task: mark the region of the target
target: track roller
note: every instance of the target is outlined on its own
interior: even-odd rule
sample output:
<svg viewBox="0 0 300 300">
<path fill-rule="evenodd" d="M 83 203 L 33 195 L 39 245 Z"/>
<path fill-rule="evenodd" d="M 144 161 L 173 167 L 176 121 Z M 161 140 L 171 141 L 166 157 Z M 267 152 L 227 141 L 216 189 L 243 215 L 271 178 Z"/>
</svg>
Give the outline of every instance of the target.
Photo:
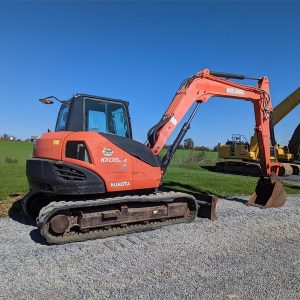
<svg viewBox="0 0 300 300">
<path fill-rule="evenodd" d="M 42 208 L 37 219 L 37 225 L 40 232 L 50 244 L 61 244 L 73 242 L 78 242 L 93 239 L 103 238 L 137 232 L 156 229 L 168 225 L 191 222 L 196 218 L 198 211 L 198 205 L 196 199 L 191 195 L 178 192 L 157 192 L 159 193 L 139 196 L 125 196 L 92 200 L 74 201 L 61 201 L 53 202 Z"/>
</svg>

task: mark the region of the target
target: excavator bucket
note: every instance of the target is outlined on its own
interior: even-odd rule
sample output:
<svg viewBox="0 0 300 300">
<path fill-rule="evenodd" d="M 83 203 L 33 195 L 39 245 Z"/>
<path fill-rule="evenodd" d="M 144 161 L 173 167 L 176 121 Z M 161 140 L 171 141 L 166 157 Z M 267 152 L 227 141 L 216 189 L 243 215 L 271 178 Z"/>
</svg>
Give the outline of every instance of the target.
<svg viewBox="0 0 300 300">
<path fill-rule="evenodd" d="M 281 207 L 285 204 L 286 198 L 286 193 L 284 189 L 282 181 L 280 180 L 278 176 L 272 173 L 269 177 L 261 177 L 258 182 L 254 193 L 251 197 L 247 203 L 247 205 L 251 205 L 256 206 L 262 208 L 272 208 Z"/>
</svg>

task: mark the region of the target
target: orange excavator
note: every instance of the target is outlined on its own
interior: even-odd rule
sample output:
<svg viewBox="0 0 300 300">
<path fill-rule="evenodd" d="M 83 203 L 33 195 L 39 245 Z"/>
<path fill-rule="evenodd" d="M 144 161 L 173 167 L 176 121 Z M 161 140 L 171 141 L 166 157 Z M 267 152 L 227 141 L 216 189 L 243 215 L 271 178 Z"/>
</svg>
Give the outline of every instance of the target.
<svg viewBox="0 0 300 300">
<path fill-rule="evenodd" d="M 192 221 L 198 216 L 204 215 L 214 219 L 216 198 L 181 192 L 159 190 L 163 177 L 176 150 L 189 128 L 190 124 L 200 105 L 215 96 L 250 101 L 254 104 L 256 129 L 260 153 L 261 175 L 255 191 L 247 204 L 263 207 L 279 207 L 285 204 L 286 195 L 282 183 L 276 175 L 281 163 L 270 161 L 270 139 L 275 144 L 272 126 L 272 108 L 269 90 L 269 82 L 267 77 L 257 78 L 248 78 L 243 75 L 213 72 L 206 69 L 184 80 L 168 108 L 158 123 L 149 130 L 147 144 L 145 145 L 133 140 L 127 101 L 81 94 L 77 94 L 68 101 L 61 101 L 55 132 L 47 132 L 36 140 L 32 159 L 27 160 L 27 176 L 31 191 L 23 200 L 23 207 L 26 214 L 36 219 L 39 231 L 49 243 L 59 244 L 106 237 L 153 229 L 168 225 Z M 193 106 L 193 111 L 164 157 L 160 159 L 158 155 L 166 144 L 167 140 L 182 119 Z M 252 79 L 258 81 L 256 86 L 239 84 L 228 79 Z M 55 96 L 39 99 L 46 104 L 52 104 Z"/>
</svg>

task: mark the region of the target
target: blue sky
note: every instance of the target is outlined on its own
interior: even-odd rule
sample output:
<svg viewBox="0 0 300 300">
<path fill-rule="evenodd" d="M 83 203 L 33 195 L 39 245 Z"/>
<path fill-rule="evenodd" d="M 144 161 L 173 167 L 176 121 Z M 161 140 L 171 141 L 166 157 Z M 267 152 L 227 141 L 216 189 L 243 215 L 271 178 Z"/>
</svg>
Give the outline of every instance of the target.
<svg viewBox="0 0 300 300">
<path fill-rule="evenodd" d="M 65 99 L 77 92 L 120 98 L 129 101 L 135 139 L 144 143 L 148 129 L 158 121 L 172 99 L 181 81 L 187 77 L 205 68 L 223 72 L 242 73 L 255 77 L 266 75 L 270 78 L 272 99 L 274 106 L 300 85 L 300 28 L 299 24 L 300 2 L 275 1 L 257 2 L 230 2 L 226 1 L 194 2 L 85 2 L 26 1 L 24 2 L 0 2 L 0 104 L 0 134 L 9 133 L 21 138 L 37 135 L 54 128 L 58 106 L 44 106 L 36 100 L 44 96 L 52 95 Z M 232 133 L 240 133 L 249 138 L 253 131 L 254 120 L 252 104 L 247 102 L 216 98 L 201 106 L 186 137 L 192 137 L 197 145 L 213 146 L 230 138 Z M 278 142 L 287 142 L 298 123 L 300 108 L 297 108 L 275 128 Z"/>
</svg>

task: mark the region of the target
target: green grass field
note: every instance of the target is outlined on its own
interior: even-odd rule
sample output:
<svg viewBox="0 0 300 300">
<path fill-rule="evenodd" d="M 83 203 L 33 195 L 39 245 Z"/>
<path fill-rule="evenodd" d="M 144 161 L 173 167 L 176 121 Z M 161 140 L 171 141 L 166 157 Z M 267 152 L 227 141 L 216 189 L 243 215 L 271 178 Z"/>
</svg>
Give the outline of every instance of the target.
<svg viewBox="0 0 300 300">
<path fill-rule="evenodd" d="M 254 192 L 258 178 L 250 177 L 218 173 L 212 171 L 205 166 L 179 165 L 171 165 L 164 178 L 164 186 L 170 188 L 171 188 L 200 193 L 211 194 L 221 197 L 224 197 L 236 195 L 250 195 Z M 285 189 L 288 194 L 300 194 L 300 186 L 293 186 L 285 185 Z"/>
<path fill-rule="evenodd" d="M 249 195 L 254 191 L 257 180 L 256 178 L 234 175 L 224 174 L 213 172 L 211 167 L 217 157 L 217 153 L 213 152 L 203 152 L 192 150 L 178 150 L 164 178 L 164 186 L 188 191 L 201 192 L 220 196 L 243 195 Z M 0 141 L 0 201 L 8 199 L 10 195 L 19 194 L 25 194 L 28 190 L 28 186 L 26 178 L 25 169 L 26 159 L 31 157 L 33 145 L 32 143 L 18 142 L 12 142 Z M 291 194 L 300 193 L 299 187 L 286 186 L 286 191 Z M 18 163 L 8 163 L 6 158 L 16 159 Z"/>
<path fill-rule="evenodd" d="M 23 194 L 27 192 L 28 188 L 27 181 L 25 173 L 25 167 L 26 159 L 31 157 L 32 153 L 33 144 L 29 143 L 13 141 L 0 141 L 0 200 L 6 199 L 10 195 L 16 194 L 18 193 Z M 4 161 L 8 159 L 6 158 L 16 159 L 18 163 L 8 163 Z"/>
<path fill-rule="evenodd" d="M 213 167 L 218 156 L 217 152 L 206 152 L 191 150 L 177 150 L 176 154 L 169 167 L 164 179 L 164 185 L 165 187 L 195 192 L 215 195 L 220 197 L 224 197 L 236 195 L 250 195 L 254 192 L 258 178 L 253 177 L 227 174 L 218 173 L 213 171 Z M 296 186 L 285 185 L 286 192 L 290 194 L 296 194 L 300 193 L 300 188 Z M 160 156 L 163 156 L 166 151 L 165 149 Z"/>
</svg>

